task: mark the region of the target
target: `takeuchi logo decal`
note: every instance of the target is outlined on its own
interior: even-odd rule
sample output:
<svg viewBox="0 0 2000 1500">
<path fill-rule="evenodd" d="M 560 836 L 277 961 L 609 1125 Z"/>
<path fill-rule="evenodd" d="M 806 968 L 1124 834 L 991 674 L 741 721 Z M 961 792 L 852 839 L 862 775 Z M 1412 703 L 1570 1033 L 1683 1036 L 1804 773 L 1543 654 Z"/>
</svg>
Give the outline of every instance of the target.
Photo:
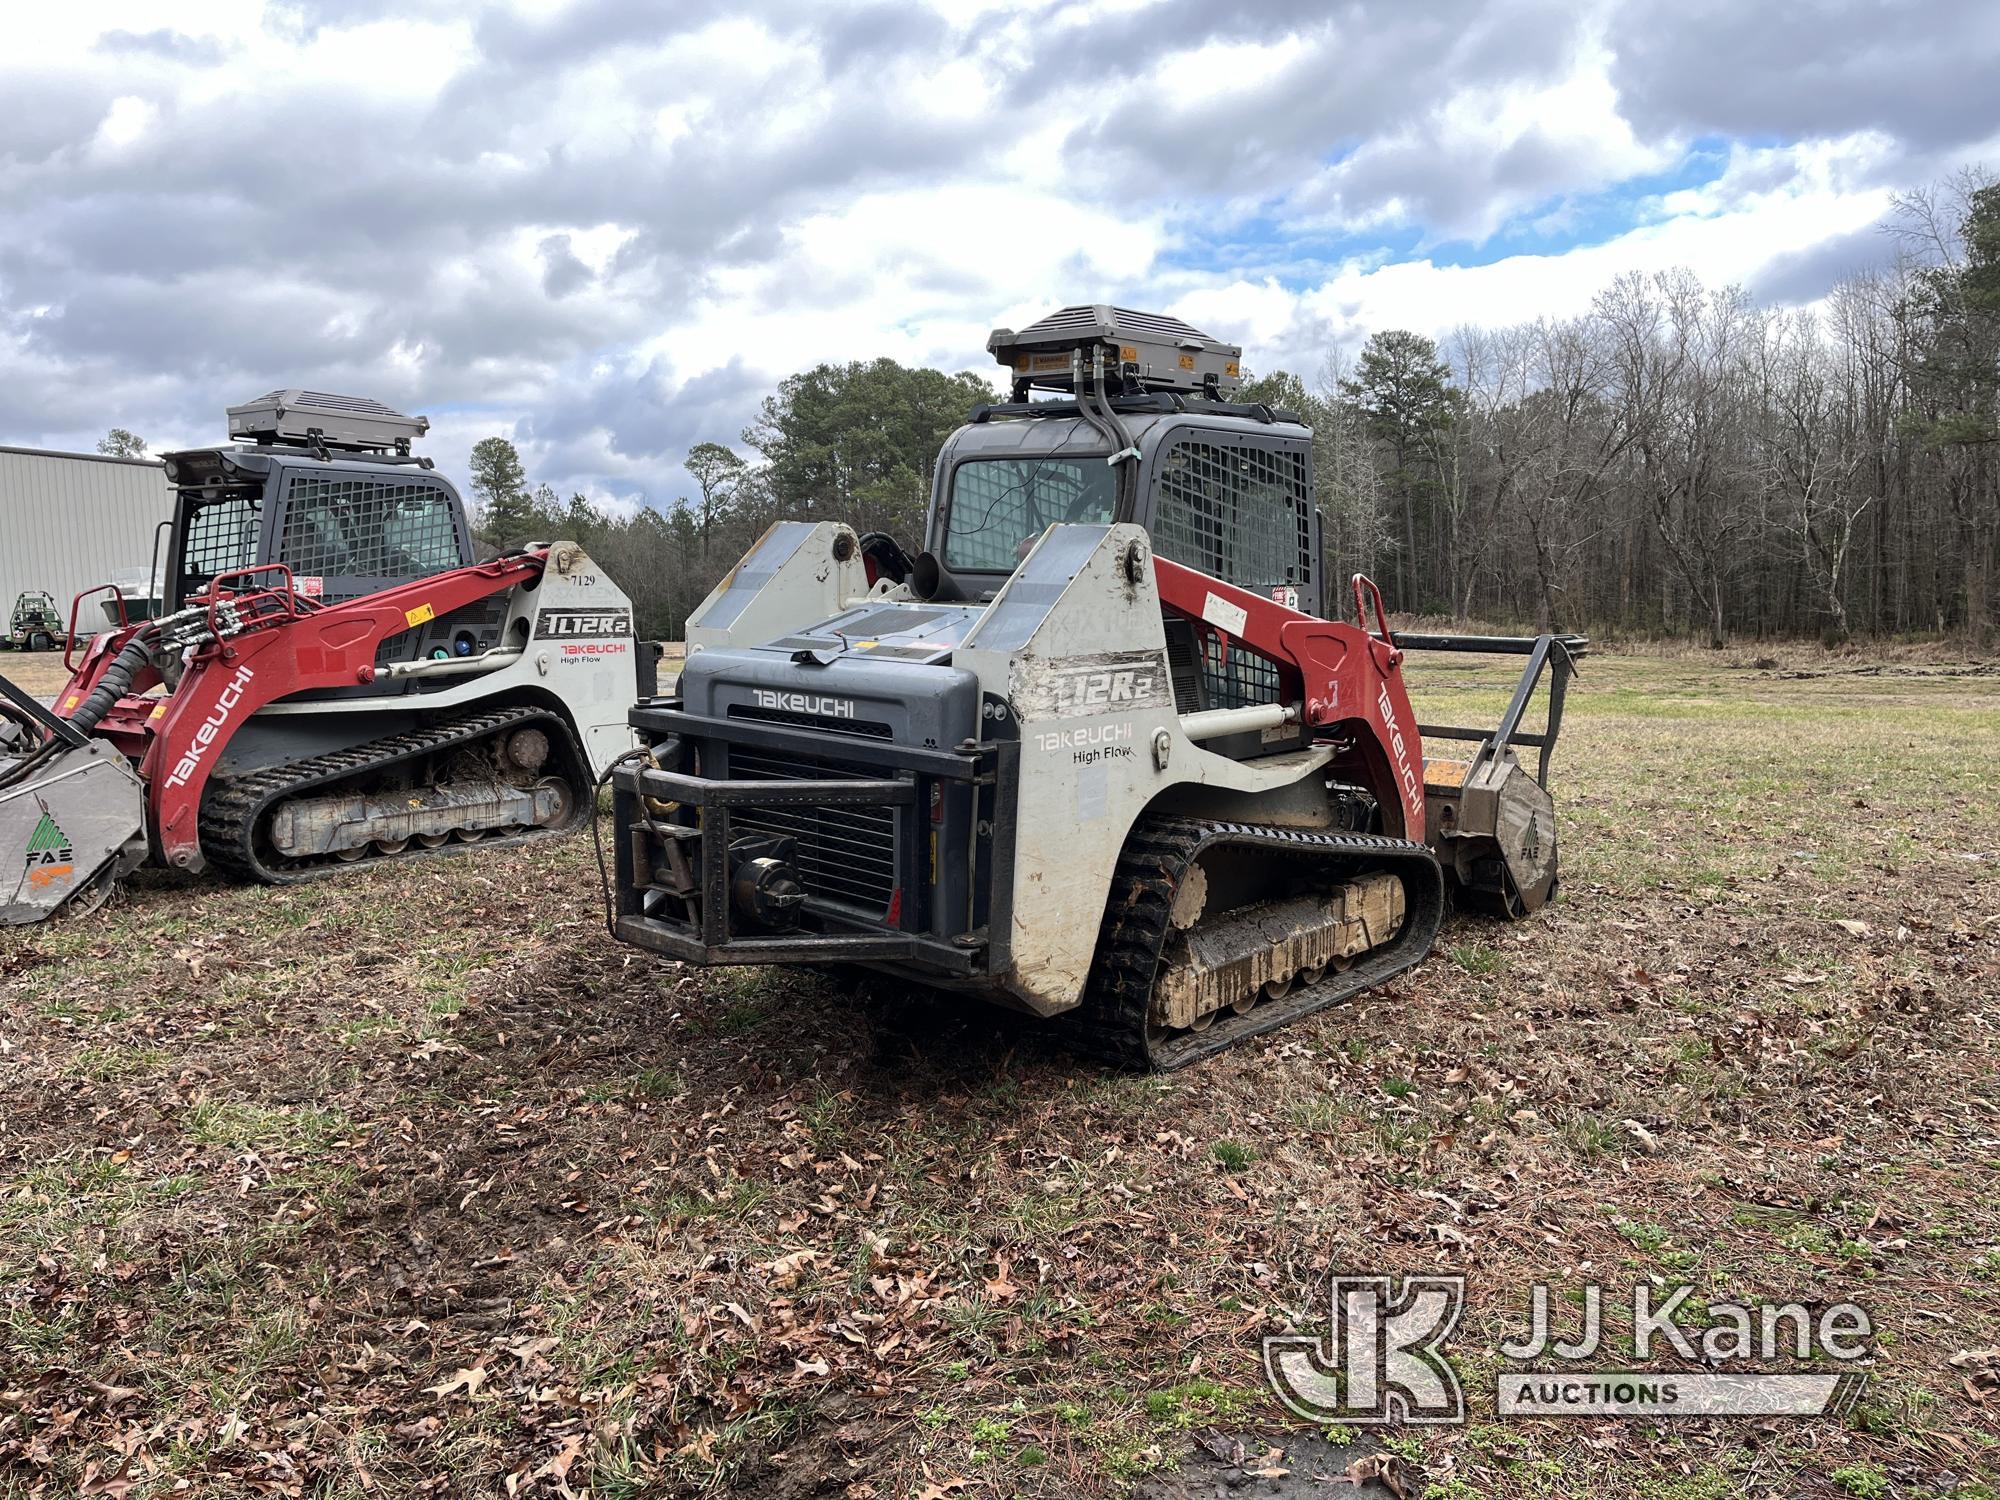
<svg viewBox="0 0 2000 1500">
<path fill-rule="evenodd" d="M 45 812 L 36 826 L 26 847 L 24 861 L 26 877 L 31 884 L 45 888 L 72 877 L 74 873 L 74 852 L 69 838 L 50 815 Z"/>
<path fill-rule="evenodd" d="M 181 754 L 166 782 L 167 788 L 178 788 L 187 785 L 199 770 L 208 752 L 222 734 L 255 674 L 250 667 L 239 667 L 217 698 L 213 709 L 196 731 L 187 749 Z"/>
</svg>

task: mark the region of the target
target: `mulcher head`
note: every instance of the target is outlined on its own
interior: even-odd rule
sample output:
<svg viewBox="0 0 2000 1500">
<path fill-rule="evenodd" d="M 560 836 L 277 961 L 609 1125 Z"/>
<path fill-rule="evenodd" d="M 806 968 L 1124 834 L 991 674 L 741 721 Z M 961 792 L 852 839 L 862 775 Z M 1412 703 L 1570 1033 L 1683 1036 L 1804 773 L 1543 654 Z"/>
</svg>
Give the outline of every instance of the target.
<svg viewBox="0 0 2000 1500">
<path fill-rule="evenodd" d="M 42 921 L 73 902 L 94 902 L 143 860 L 147 851 L 142 786 L 122 755 L 109 742 L 93 740 L 16 754 L 0 751 L 0 927 Z"/>
</svg>

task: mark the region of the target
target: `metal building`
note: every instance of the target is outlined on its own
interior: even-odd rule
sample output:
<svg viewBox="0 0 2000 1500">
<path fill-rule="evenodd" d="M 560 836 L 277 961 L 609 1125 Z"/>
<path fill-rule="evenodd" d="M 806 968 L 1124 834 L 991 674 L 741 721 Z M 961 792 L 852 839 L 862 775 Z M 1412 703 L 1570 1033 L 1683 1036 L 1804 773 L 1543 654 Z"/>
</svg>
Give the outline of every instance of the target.
<svg viewBox="0 0 2000 1500">
<path fill-rule="evenodd" d="M 0 624 L 22 591 L 39 589 L 52 595 L 66 618 L 74 594 L 119 576 L 144 575 L 152 563 L 155 529 L 171 515 L 173 495 L 158 461 L 0 446 Z M 79 621 L 80 634 L 103 629 L 104 615 L 93 601 Z"/>
</svg>

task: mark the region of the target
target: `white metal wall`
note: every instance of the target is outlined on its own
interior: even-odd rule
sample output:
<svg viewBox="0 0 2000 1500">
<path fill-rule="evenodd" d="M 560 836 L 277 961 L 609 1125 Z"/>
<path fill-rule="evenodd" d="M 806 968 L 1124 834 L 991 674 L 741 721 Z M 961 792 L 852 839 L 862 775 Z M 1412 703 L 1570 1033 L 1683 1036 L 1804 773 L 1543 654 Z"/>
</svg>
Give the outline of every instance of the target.
<svg viewBox="0 0 2000 1500">
<path fill-rule="evenodd" d="M 123 571 L 143 571 L 151 564 L 155 527 L 171 514 L 173 494 L 158 462 L 0 447 L 0 624 L 4 621 L 20 591 L 36 589 L 51 593 L 66 618 L 72 596 Z M 104 615 L 93 603 L 79 620 L 80 632 L 100 628 Z"/>
</svg>

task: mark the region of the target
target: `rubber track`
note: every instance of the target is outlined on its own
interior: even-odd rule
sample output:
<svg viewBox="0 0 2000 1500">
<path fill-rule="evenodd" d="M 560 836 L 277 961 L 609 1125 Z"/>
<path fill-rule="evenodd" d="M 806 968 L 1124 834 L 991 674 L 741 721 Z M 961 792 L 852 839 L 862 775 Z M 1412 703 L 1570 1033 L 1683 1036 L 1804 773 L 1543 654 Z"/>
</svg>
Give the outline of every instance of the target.
<svg viewBox="0 0 2000 1500">
<path fill-rule="evenodd" d="M 1421 962 L 1434 944 L 1445 910 L 1443 872 L 1431 851 L 1421 843 L 1374 835 L 1312 831 L 1219 821 L 1149 818 L 1135 824 L 1116 869 L 1095 960 L 1081 1005 L 1060 1019 L 1075 1046 L 1123 1067 L 1164 1071 L 1177 1069 L 1377 985 Z M 1155 1040 L 1147 1024 L 1153 989 L 1169 930 L 1168 910 L 1181 876 L 1204 850 L 1220 845 L 1250 846 L 1332 867 L 1337 878 L 1386 869 L 1404 878 L 1407 916 L 1392 941 L 1357 958 L 1353 966 L 1278 1000 L 1262 999 L 1244 1015 L 1222 1014 L 1205 1031 L 1171 1031 Z"/>
<path fill-rule="evenodd" d="M 530 723 L 541 723 L 551 732 L 552 748 L 568 756 L 571 772 L 582 765 L 581 751 L 563 718 L 543 708 L 510 708 L 463 714 L 442 720 L 432 726 L 237 777 L 212 781 L 203 799 L 199 828 L 202 851 L 210 866 L 228 878 L 270 884 L 295 884 L 391 862 L 522 844 L 575 831 L 591 806 L 592 788 L 586 784 L 572 786 L 579 815 L 564 827 L 536 827 L 509 834 L 489 834 L 474 843 L 448 843 L 432 849 L 415 843 L 397 855 L 373 854 L 355 861 L 326 860 L 274 868 L 261 860 L 253 840 L 264 815 L 280 800 L 403 761 L 469 744 Z"/>
</svg>

